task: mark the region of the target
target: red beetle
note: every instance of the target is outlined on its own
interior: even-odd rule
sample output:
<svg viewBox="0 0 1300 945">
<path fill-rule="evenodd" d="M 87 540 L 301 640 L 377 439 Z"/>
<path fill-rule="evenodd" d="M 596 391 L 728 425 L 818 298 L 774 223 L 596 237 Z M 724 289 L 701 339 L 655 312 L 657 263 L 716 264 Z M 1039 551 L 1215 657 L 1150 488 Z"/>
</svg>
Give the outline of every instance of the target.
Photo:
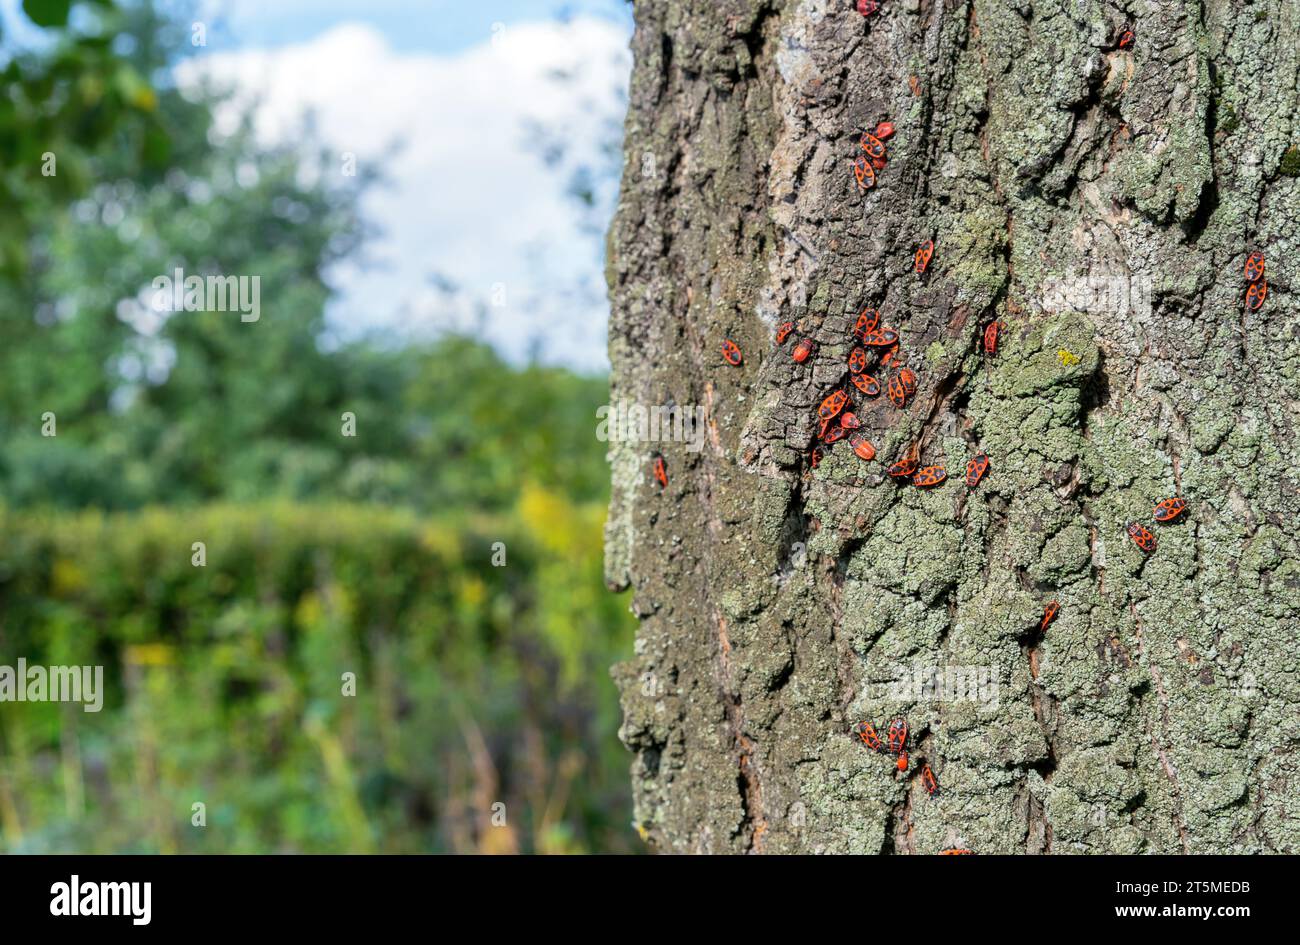
<svg viewBox="0 0 1300 945">
<path fill-rule="evenodd" d="M 848 365 L 851 373 L 855 374 L 859 374 L 866 370 L 868 359 L 866 351 L 861 347 L 855 347 L 849 356 Z"/>
<path fill-rule="evenodd" d="M 850 380 L 857 389 L 866 396 L 871 397 L 877 396 L 880 392 L 880 386 L 877 380 L 869 375 L 864 373 L 851 375 Z"/>
<path fill-rule="evenodd" d="M 854 430 L 861 427 L 861 423 L 853 412 L 849 411 L 845 411 L 840 416 L 840 425 L 847 430 Z"/>
<path fill-rule="evenodd" d="M 1153 516 L 1156 521 L 1164 523 L 1172 522 L 1187 511 L 1187 502 L 1179 497 L 1171 497 L 1161 501 L 1153 508 Z"/>
<path fill-rule="evenodd" d="M 945 467 L 941 465 L 930 465 L 918 469 L 912 476 L 913 485 L 924 488 L 937 486 L 946 480 L 947 475 Z"/>
<path fill-rule="evenodd" d="M 875 456 L 876 452 L 873 446 L 865 437 L 860 434 L 854 433 L 848 438 L 855 454 L 861 459 L 865 461 L 871 461 Z"/>
<path fill-rule="evenodd" d="M 1260 281 L 1250 284 L 1246 296 L 1246 306 L 1248 310 L 1255 311 L 1263 306 L 1268 290 L 1268 286 L 1266 281 L 1261 279 Z"/>
<path fill-rule="evenodd" d="M 891 722 L 887 733 L 888 751 L 892 754 L 899 754 L 905 750 L 908 732 L 907 722 L 902 718 L 896 718 Z"/>
<path fill-rule="evenodd" d="M 859 723 L 854 727 L 854 732 L 864 745 L 873 751 L 880 752 L 884 752 L 884 746 L 877 734 L 874 728 L 869 722 L 864 721 Z"/>
<path fill-rule="evenodd" d="M 884 158 L 886 150 L 884 143 L 871 133 L 864 133 L 860 141 L 860 145 L 870 158 L 877 159 Z"/>
<path fill-rule="evenodd" d="M 807 338 L 803 338 L 797 343 L 792 352 L 793 359 L 798 363 L 804 363 L 813 352 L 814 344 L 812 340 Z"/>
<path fill-rule="evenodd" d="M 877 139 L 885 140 L 892 136 L 895 132 L 895 127 L 890 121 L 882 121 L 877 126 L 874 133 Z"/>
<path fill-rule="evenodd" d="M 917 385 L 917 379 L 915 374 L 910 368 L 904 367 L 899 370 L 898 375 L 901 382 L 909 397 L 915 393 Z"/>
<path fill-rule="evenodd" d="M 777 346 L 783 344 L 794 329 L 794 322 L 788 321 L 778 327 L 775 338 Z"/>
<path fill-rule="evenodd" d="M 968 462 L 966 469 L 965 482 L 968 488 L 974 489 L 982 479 L 989 469 L 989 460 L 986 454 L 980 453 Z"/>
<path fill-rule="evenodd" d="M 879 312 L 868 308 L 863 310 L 858 317 L 853 332 L 854 336 L 860 339 L 867 334 L 875 331 L 879 323 Z"/>
<path fill-rule="evenodd" d="M 1046 606 L 1043 617 L 1040 624 L 1040 633 L 1045 632 L 1052 621 L 1056 616 L 1060 608 L 1059 602 L 1055 600 L 1051 600 Z"/>
<path fill-rule="evenodd" d="M 722 353 L 725 360 L 730 364 L 734 366 L 739 366 L 742 362 L 742 354 L 740 348 L 733 342 L 729 340 L 725 340 L 722 344 Z"/>
<path fill-rule="evenodd" d="M 983 334 L 983 346 L 986 354 L 993 355 L 997 353 L 999 337 L 1001 328 L 1001 323 L 995 320 L 986 327 Z"/>
<path fill-rule="evenodd" d="M 878 330 L 865 333 L 862 338 L 863 343 L 868 346 L 879 347 L 886 347 L 891 346 L 898 342 L 899 337 L 896 331 L 888 328 L 883 328 Z"/>
<path fill-rule="evenodd" d="M 1247 282 L 1255 282 L 1264 276 L 1266 263 L 1264 254 L 1259 251 L 1252 251 L 1246 259 L 1244 274 Z"/>
<path fill-rule="evenodd" d="M 842 390 L 836 390 L 826 397 L 818 408 L 818 417 L 823 420 L 828 420 L 834 417 L 844 408 L 848 401 L 848 394 Z"/>
<path fill-rule="evenodd" d="M 899 478 L 909 478 L 916 472 L 919 460 L 916 448 L 912 447 L 897 461 L 887 469 L 887 473 L 890 477 Z"/>
<path fill-rule="evenodd" d="M 899 374 L 892 374 L 888 380 L 887 393 L 889 399 L 898 409 L 903 409 L 906 405 L 908 394 Z"/>
<path fill-rule="evenodd" d="M 922 782 L 928 794 L 932 797 L 937 795 L 939 791 L 939 784 L 934 774 L 932 769 L 928 763 L 923 763 L 921 771 L 921 776 Z"/>
<path fill-rule="evenodd" d="M 668 484 L 666 468 L 666 464 L 662 455 L 656 453 L 653 463 L 653 473 L 661 488 L 666 488 Z"/>
<path fill-rule="evenodd" d="M 931 260 L 934 249 L 934 245 L 933 240 L 928 240 L 917 249 L 915 256 L 915 269 L 916 273 L 921 274 L 925 273 Z"/>
<path fill-rule="evenodd" d="M 879 8 L 879 4 L 878 0 L 857 0 L 856 8 L 859 13 L 865 17 L 875 13 Z"/>
<path fill-rule="evenodd" d="M 1153 552 L 1157 548 L 1157 543 L 1154 535 L 1145 527 L 1137 523 L 1130 523 L 1127 529 L 1129 536 L 1140 549 L 1147 553 Z"/>
<path fill-rule="evenodd" d="M 875 186 L 876 179 L 875 171 L 865 155 L 861 155 L 854 161 L 854 173 L 858 188 L 864 192 Z"/>
</svg>

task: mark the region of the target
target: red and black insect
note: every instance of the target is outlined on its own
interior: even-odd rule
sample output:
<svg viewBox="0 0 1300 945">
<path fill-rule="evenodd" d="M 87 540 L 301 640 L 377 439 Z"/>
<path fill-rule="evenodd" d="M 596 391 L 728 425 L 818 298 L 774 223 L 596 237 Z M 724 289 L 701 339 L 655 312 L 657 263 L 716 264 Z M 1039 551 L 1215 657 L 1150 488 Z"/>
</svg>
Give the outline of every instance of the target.
<svg viewBox="0 0 1300 945">
<path fill-rule="evenodd" d="M 991 355 L 996 355 L 1001 327 L 1001 323 L 995 320 L 985 328 L 983 336 L 983 345 L 985 353 Z"/>
<path fill-rule="evenodd" d="M 879 4 L 878 0 L 857 0 L 856 8 L 859 13 L 865 17 L 875 13 L 879 8 Z"/>
<path fill-rule="evenodd" d="M 890 477 L 899 478 L 909 478 L 917 471 L 919 459 L 914 446 L 897 461 L 887 468 L 887 473 Z"/>
<path fill-rule="evenodd" d="M 900 381 L 908 397 L 916 393 L 917 379 L 915 374 L 910 368 L 904 367 L 899 370 L 898 375 Z"/>
<path fill-rule="evenodd" d="M 1121 34 L 1118 41 L 1118 48 L 1123 49 L 1129 48 L 1134 43 L 1135 35 L 1132 29 L 1125 29 Z"/>
<path fill-rule="evenodd" d="M 864 309 L 857 318 L 853 331 L 853 335 L 860 339 L 869 333 L 873 332 L 878 328 L 880 316 L 878 311 L 870 309 Z"/>
<path fill-rule="evenodd" d="M 929 796 L 934 797 L 939 793 L 939 784 L 934 774 L 932 769 L 928 763 L 923 763 L 921 770 L 921 780 Z"/>
<path fill-rule="evenodd" d="M 888 349 L 881 358 L 880 366 L 888 366 L 898 354 L 899 345 L 896 343 Z"/>
<path fill-rule="evenodd" d="M 874 751 L 879 752 L 884 752 L 885 748 L 871 723 L 865 721 L 857 723 L 854 729 L 854 733 L 862 742 L 865 746 Z"/>
<path fill-rule="evenodd" d="M 1150 553 L 1156 550 L 1157 544 L 1155 536 L 1146 528 L 1140 524 L 1136 523 L 1129 523 L 1127 530 L 1128 534 L 1135 544 L 1146 553 Z"/>
<path fill-rule="evenodd" d="M 966 466 L 965 483 L 969 489 L 975 489 L 990 467 L 989 460 L 986 454 L 980 453 L 970 460 Z"/>
<path fill-rule="evenodd" d="M 891 121 L 882 121 L 877 126 L 874 133 L 875 137 L 883 141 L 892 136 L 895 132 L 895 128 Z"/>
<path fill-rule="evenodd" d="M 824 451 L 819 447 L 813 447 L 809 453 L 809 465 L 810 469 L 816 469 L 820 462 L 824 456 Z"/>
<path fill-rule="evenodd" d="M 1187 511 L 1187 501 L 1179 497 L 1171 497 L 1160 501 L 1153 509 L 1153 516 L 1157 522 L 1167 523 L 1175 520 Z"/>
<path fill-rule="evenodd" d="M 792 351 L 792 358 L 798 363 L 802 363 L 806 362 L 812 353 L 814 348 L 814 343 L 811 339 L 803 338 L 797 343 Z"/>
<path fill-rule="evenodd" d="M 902 718 L 896 718 L 890 724 L 887 734 L 888 752 L 896 755 L 905 751 L 908 732 L 908 726 L 906 720 Z"/>
<path fill-rule="evenodd" d="M 1052 621 L 1058 614 L 1060 606 L 1058 601 L 1052 600 L 1046 606 L 1042 620 L 1041 620 L 1039 632 L 1041 633 L 1045 632 Z"/>
<path fill-rule="evenodd" d="M 837 424 L 829 427 L 821 438 L 823 443 L 830 445 L 844 438 L 848 432 L 844 427 Z"/>
<path fill-rule="evenodd" d="M 1262 307 L 1266 298 L 1268 291 L 1268 286 L 1266 281 L 1261 279 L 1260 281 L 1250 284 L 1246 296 L 1246 306 L 1248 310 L 1255 311 Z"/>
<path fill-rule="evenodd" d="M 853 384 L 860 392 L 866 396 L 871 397 L 877 396 L 880 392 L 880 386 L 877 380 L 869 375 L 864 373 L 851 375 L 850 379 Z"/>
<path fill-rule="evenodd" d="M 794 322 L 788 321 L 778 327 L 775 338 L 777 346 L 783 344 L 794 329 Z"/>
<path fill-rule="evenodd" d="M 739 366 L 742 362 L 743 358 L 741 350 L 735 343 L 730 340 L 724 340 L 721 348 L 724 359 L 730 364 L 734 366 Z"/>
<path fill-rule="evenodd" d="M 868 359 L 867 353 L 863 347 L 855 347 L 850 354 L 848 361 L 848 365 L 851 373 L 855 374 L 859 374 L 866 370 Z"/>
<path fill-rule="evenodd" d="M 1246 261 L 1244 272 L 1246 281 L 1249 283 L 1255 282 L 1262 278 L 1265 272 L 1266 263 L 1264 254 L 1259 251 L 1254 251 L 1249 254 Z"/>
<path fill-rule="evenodd" d="M 881 157 L 877 158 L 872 158 L 871 163 L 874 170 L 881 171 L 885 169 L 887 162 L 885 158 Z"/>
<path fill-rule="evenodd" d="M 888 379 L 887 394 L 889 399 L 898 409 L 903 409 L 906 405 L 908 394 L 899 374 L 895 373 Z"/>
<path fill-rule="evenodd" d="M 840 426 L 847 430 L 854 430 L 861 427 L 861 423 L 854 412 L 845 410 L 840 416 Z"/>
<path fill-rule="evenodd" d="M 848 402 L 848 394 L 842 390 L 836 390 L 826 397 L 818 408 L 818 417 L 823 420 L 828 420 L 836 416 L 845 406 Z"/>
<path fill-rule="evenodd" d="M 896 764 L 897 769 L 900 771 L 906 771 L 908 767 L 909 761 L 908 753 L 906 751 L 902 751 L 899 755 Z"/>
<path fill-rule="evenodd" d="M 848 438 L 855 454 L 861 459 L 865 461 L 870 461 L 875 457 L 876 451 L 872 444 L 861 434 L 854 433 Z"/>
<path fill-rule="evenodd" d="M 975 855 L 973 850 L 962 848 L 954 848 L 946 850 L 940 851 L 939 855 Z"/>
<path fill-rule="evenodd" d="M 653 461 L 653 472 L 654 476 L 661 488 L 666 488 L 668 484 L 668 480 L 665 461 L 662 455 L 656 454 Z"/>
<path fill-rule="evenodd" d="M 934 487 L 945 481 L 947 477 L 946 468 L 941 465 L 930 465 L 918 469 L 912 476 L 912 483 L 919 487 Z"/>
<path fill-rule="evenodd" d="M 875 186 L 876 180 L 875 171 L 866 155 L 859 155 L 854 163 L 854 174 L 858 188 L 864 192 Z"/>
<path fill-rule="evenodd" d="M 886 151 L 885 146 L 881 140 L 871 133 L 864 133 L 860 141 L 860 145 L 867 155 L 873 159 L 884 159 Z"/>
<path fill-rule="evenodd" d="M 891 346 L 898 342 L 899 336 L 895 330 L 888 328 L 881 328 L 881 329 L 865 333 L 861 339 L 865 345 L 875 347 L 886 347 Z"/>
<path fill-rule="evenodd" d="M 925 274 L 932 257 L 934 249 L 934 245 L 933 240 L 928 240 L 918 248 L 915 255 L 914 264 L 915 272 L 919 274 Z"/>
</svg>

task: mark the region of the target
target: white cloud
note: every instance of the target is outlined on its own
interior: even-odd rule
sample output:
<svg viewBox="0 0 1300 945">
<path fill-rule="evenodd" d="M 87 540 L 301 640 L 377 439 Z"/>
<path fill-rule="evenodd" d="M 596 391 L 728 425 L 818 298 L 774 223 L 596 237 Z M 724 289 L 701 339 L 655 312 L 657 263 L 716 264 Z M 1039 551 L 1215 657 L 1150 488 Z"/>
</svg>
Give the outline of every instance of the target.
<svg viewBox="0 0 1300 945">
<path fill-rule="evenodd" d="M 272 49 L 209 54 L 187 61 L 179 70 L 182 84 L 204 75 L 238 90 L 237 102 L 257 101 L 256 128 L 265 140 L 283 140 L 297 131 L 305 108 L 314 112 L 322 139 L 338 152 L 355 152 L 359 163 L 373 162 L 387 182 L 375 188 L 364 204 L 365 215 L 384 232 L 369 245 L 368 256 L 383 265 L 379 271 L 343 267 L 335 276 L 343 295 L 330 315 L 334 324 L 353 331 L 376 327 L 419 335 L 454 323 L 463 328 L 480 325 L 480 334 L 515 360 L 537 347 L 544 359 L 590 369 L 606 366 L 604 296 L 571 299 L 564 292 L 581 280 L 600 285 L 599 241 L 581 230 L 581 213 L 564 192 L 567 174 L 545 165 L 540 143 L 527 134 L 530 121 L 556 132 L 574 161 L 593 162 L 608 122 L 619 121 L 629 65 L 626 34 L 615 23 L 582 17 L 567 24 L 533 23 L 505 27 L 492 41 L 449 56 L 394 52 L 380 33 L 364 24 L 341 25 L 306 43 Z M 436 284 L 438 274 L 463 290 L 455 300 Z M 614 182 L 603 185 L 598 203 L 612 210 Z M 493 289 L 504 286 L 505 306 L 492 306 Z"/>
</svg>

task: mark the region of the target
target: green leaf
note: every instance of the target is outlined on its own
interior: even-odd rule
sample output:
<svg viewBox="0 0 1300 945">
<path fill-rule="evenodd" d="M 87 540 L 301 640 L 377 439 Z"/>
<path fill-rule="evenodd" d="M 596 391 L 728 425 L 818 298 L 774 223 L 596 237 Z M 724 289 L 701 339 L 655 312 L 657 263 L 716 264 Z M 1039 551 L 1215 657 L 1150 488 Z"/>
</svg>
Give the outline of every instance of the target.
<svg viewBox="0 0 1300 945">
<path fill-rule="evenodd" d="M 71 0 L 23 0 L 23 8 L 28 17 L 36 24 L 43 27 L 61 27 L 66 25 L 70 12 Z"/>
</svg>

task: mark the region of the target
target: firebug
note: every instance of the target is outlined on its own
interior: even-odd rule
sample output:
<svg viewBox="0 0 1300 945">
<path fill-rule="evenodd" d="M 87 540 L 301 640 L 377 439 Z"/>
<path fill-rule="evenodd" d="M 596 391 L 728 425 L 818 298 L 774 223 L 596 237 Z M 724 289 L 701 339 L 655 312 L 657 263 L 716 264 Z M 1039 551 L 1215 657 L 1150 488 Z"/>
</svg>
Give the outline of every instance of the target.
<svg viewBox="0 0 1300 945">
<path fill-rule="evenodd" d="M 877 380 L 869 375 L 863 373 L 851 375 L 850 379 L 853 384 L 860 392 L 866 396 L 871 397 L 877 396 L 880 392 L 880 386 Z"/>
<path fill-rule="evenodd" d="M 887 475 L 896 478 L 909 478 L 916 472 L 919 460 L 916 449 L 913 447 L 897 461 L 887 469 Z"/>
<path fill-rule="evenodd" d="M 848 438 L 855 454 L 861 459 L 865 461 L 869 461 L 873 459 L 876 452 L 873 446 L 865 437 L 860 434 L 854 433 Z"/>
<path fill-rule="evenodd" d="M 1129 48 L 1133 43 L 1135 39 L 1135 35 L 1132 29 L 1127 29 L 1122 32 L 1118 41 L 1118 48 L 1123 49 Z"/>
<path fill-rule="evenodd" d="M 928 763 L 923 763 L 921 771 L 921 776 L 922 782 L 928 794 L 932 797 L 938 794 L 939 790 L 939 784 L 935 775 L 931 767 Z"/>
<path fill-rule="evenodd" d="M 864 721 L 859 723 L 854 727 L 854 732 L 864 745 L 873 751 L 880 752 L 884 752 L 884 746 L 877 734 L 874 728 L 869 722 Z"/>
<path fill-rule="evenodd" d="M 899 337 L 897 332 L 889 328 L 882 328 L 875 331 L 868 332 L 863 335 L 861 339 L 865 345 L 876 347 L 886 347 L 891 346 L 897 343 Z"/>
<path fill-rule="evenodd" d="M 830 445 L 844 438 L 848 432 L 844 427 L 837 424 L 829 427 L 821 438 L 823 443 Z"/>
<path fill-rule="evenodd" d="M 804 363 L 813 352 L 814 344 L 812 340 L 807 338 L 803 338 L 797 343 L 792 352 L 793 359 L 798 363 Z"/>
<path fill-rule="evenodd" d="M 1043 617 L 1040 624 L 1039 633 L 1045 632 L 1052 621 L 1059 612 L 1060 606 L 1058 601 L 1052 600 L 1046 606 Z"/>
<path fill-rule="evenodd" d="M 882 121 L 877 126 L 874 133 L 875 137 L 883 141 L 892 136 L 895 132 L 895 127 L 890 121 Z"/>
<path fill-rule="evenodd" d="M 991 355 L 995 355 L 997 351 L 1001 325 L 1000 321 L 994 320 L 985 328 L 983 336 L 983 345 L 985 353 Z"/>
<path fill-rule="evenodd" d="M 989 460 L 986 454 L 980 453 L 969 461 L 966 468 L 965 482 L 969 489 L 973 489 L 977 486 L 989 469 Z"/>
<path fill-rule="evenodd" d="M 722 344 L 722 353 L 725 360 L 730 364 L 734 366 L 739 366 L 742 362 L 742 354 L 740 348 L 733 342 L 729 340 L 725 340 Z"/>
<path fill-rule="evenodd" d="M 879 4 L 878 0 L 857 0 L 856 8 L 859 13 L 865 17 L 875 13 L 879 8 Z"/>
<path fill-rule="evenodd" d="M 1127 529 L 1129 536 L 1140 549 L 1147 553 L 1153 552 L 1157 548 L 1157 543 L 1154 535 L 1145 527 L 1137 523 L 1130 523 Z"/>
<path fill-rule="evenodd" d="M 919 274 L 925 274 L 932 257 L 934 249 L 934 245 L 933 240 L 928 240 L 917 249 L 915 256 L 915 272 Z"/>
<path fill-rule="evenodd" d="M 854 413 L 847 410 L 840 415 L 840 425 L 847 430 L 854 430 L 861 427 L 861 423 Z"/>
<path fill-rule="evenodd" d="M 879 312 L 872 309 L 864 309 L 858 317 L 853 330 L 854 336 L 860 339 L 867 334 L 875 331 L 879 324 Z"/>
<path fill-rule="evenodd" d="M 904 367 L 899 370 L 898 375 L 900 381 L 906 393 L 910 397 L 915 393 L 917 385 L 917 379 L 915 374 L 910 368 Z"/>
<path fill-rule="evenodd" d="M 1165 523 L 1173 521 L 1186 512 L 1187 508 L 1186 500 L 1179 497 L 1171 497 L 1161 501 L 1153 508 L 1153 516 L 1156 521 Z"/>
<path fill-rule="evenodd" d="M 902 718 L 896 718 L 890 724 L 887 734 L 888 751 L 892 754 L 898 754 L 904 751 L 906 747 L 908 728 L 906 720 Z"/>
<path fill-rule="evenodd" d="M 1260 281 L 1250 284 L 1246 296 L 1246 306 L 1248 310 L 1255 311 L 1262 307 L 1268 292 L 1268 286 L 1266 281 L 1261 279 Z"/>
<path fill-rule="evenodd" d="M 836 390 L 826 397 L 818 408 L 818 415 L 820 419 L 827 420 L 834 417 L 844 408 L 848 401 L 848 394 L 842 390 Z"/>
<path fill-rule="evenodd" d="M 1255 282 L 1264 276 L 1266 262 L 1264 254 L 1259 251 L 1252 251 L 1246 260 L 1244 274 L 1247 282 Z"/>
<path fill-rule="evenodd" d="M 940 851 L 939 855 L 974 855 L 974 851 L 963 848 L 954 848 L 946 850 Z"/>
<path fill-rule="evenodd" d="M 861 155 L 854 161 L 854 173 L 858 188 L 864 192 L 875 186 L 876 180 L 875 171 L 865 155 Z"/>
<path fill-rule="evenodd" d="M 794 322 L 788 321 L 778 327 L 775 338 L 777 346 L 783 344 L 794 329 Z"/>
<path fill-rule="evenodd" d="M 809 465 L 811 469 L 816 469 L 824 455 L 824 451 L 819 447 L 814 447 L 810 450 L 809 457 Z"/>
<path fill-rule="evenodd" d="M 864 133 L 860 142 L 862 148 L 870 158 L 876 159 L 885 157 L 885 145 L 877 137 L 870 133 Z"/>
<path fill-rule="evenodd" d="M 945 467 L 941 465 L 929 465 L 919 469 L 913 474 L 912 479 L 913 484 L 919 487 L 934 487 L 945 481 L 947 476 Z"/>
<path fill-rule="evenodd" d="M 889 399 L 897 408 L 902 409 L 906 406 L 907 398 L 907 392 L 903 383 L 899 375 L 896 373 L 890 376 L 887 386 L 887 394 Z"/>
<path fill-rule="evenodd" d="M 902 751 L 899 755 L 896 764 L 898 771 L 906 771 L 909 763 L 908 754 L 906 751 Z"/>
<path fill-rule="evenodd" d="M 865 349 L 861 347 L 855 347 L 849 356 L 848 365 L 852 374 L 861 374 L 867 368 L 868 358 Z"/>
<path fill-rule="evenodd" d="M 653 463 L 653 473 L 661 488 L 666 488 L 668 484 L 665 459 L 661 455 L 656 454 Z"/>
</svg>

